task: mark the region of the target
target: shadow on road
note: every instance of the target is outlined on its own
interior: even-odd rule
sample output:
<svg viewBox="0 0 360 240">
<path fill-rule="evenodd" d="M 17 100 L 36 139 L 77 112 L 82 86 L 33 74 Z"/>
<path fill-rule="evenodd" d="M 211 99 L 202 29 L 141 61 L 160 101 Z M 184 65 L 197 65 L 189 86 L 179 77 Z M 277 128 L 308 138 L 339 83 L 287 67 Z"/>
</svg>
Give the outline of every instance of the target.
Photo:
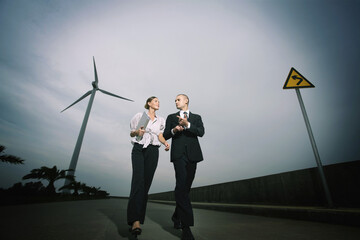
<svg viewBox="0 0 360 240">
<path fill-rule="evenodd" d="M 120 236 L 127 239 L 132 240 L 136 239 L 129 231 L 129 226 L 127 225 L 126 212 L 123 210 L 114 211 L 114 209 L 99 209 L 99 211 L 109 218 L 115 225 Z"/>
<path fill-rule="evenodd" d="M 173 222 L 171 221 L 171 217 L 173 213 L 173 210 L 165 209 L 161 209 L 157 208 L 155 209 L 148 209 L 146 215 L 148 217 L 161 226 L 164 230 L 177 237 L 180 239 L 181 237 L 181 230 L 174 229 L 173 226 Z"/>
<path fill-rule="evenodd" d="M 181 238 L 181 230 L 173 229 L 173 222 L 171 221 L 171 217 L 173 213 L 173 209 L 168 208 L 164 208 L 164 206 L 155 204 L 152 207 L 147 209 L 146 213 L 146 217 L 153 221 L 153 222 L 157 224 L 165 231 L 169 233 L 179 239 Z M 126 208 L 123 209 L 119 207 L 120 208 L 114 208 L 108 209 L 106 208 L 98 209 L 98 211 L 108 218 L 116 226 L 118 234 L 123 238 L 130 240 L 136 239 L 129 231 L 129 226 L 127 224 L 126 212 Z M 147 225 L 146 219 L 144 225 Z M 141 235 L 139 238 L 140 239 Z"/>
</svg>

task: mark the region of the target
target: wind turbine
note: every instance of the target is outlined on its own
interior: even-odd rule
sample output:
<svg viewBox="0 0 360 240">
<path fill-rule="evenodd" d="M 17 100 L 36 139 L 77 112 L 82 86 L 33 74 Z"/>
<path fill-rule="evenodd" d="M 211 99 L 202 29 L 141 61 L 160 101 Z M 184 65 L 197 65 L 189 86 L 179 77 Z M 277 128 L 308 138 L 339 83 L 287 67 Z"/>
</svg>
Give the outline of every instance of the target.
<svg viewBox="0 0 360 240">
<path fill-rule="evenodd" d="M 98 88 L 98 79 L 95 61 L 94 57 L 93 56 L 94 71 L 95 77 L 95 81 L 92 82 L 93 89 L 89 91 L 86 93 L 76 101 L 69 106 L 60 112 L 63 112 L 91 94 L 90 98 L 84 118 L 82 124 L 78 138 L 75 147 L 72 157 L 67 175 L 74 176 L 75 171 L 81 147 L 85 131 L 88 120 L 92 106 L 96 91 L 98 90 L 103 93 L 118 98 L 129 101 L 134 101 L 130 99 L 129 99 L 119 96 Z M 65 186 L 71 183 L 71 180 L 65 178 L 65 182 L 64 186 Z M 68 190 L 63 191 L 69 193 L 69 190 Z"/>
</svg>

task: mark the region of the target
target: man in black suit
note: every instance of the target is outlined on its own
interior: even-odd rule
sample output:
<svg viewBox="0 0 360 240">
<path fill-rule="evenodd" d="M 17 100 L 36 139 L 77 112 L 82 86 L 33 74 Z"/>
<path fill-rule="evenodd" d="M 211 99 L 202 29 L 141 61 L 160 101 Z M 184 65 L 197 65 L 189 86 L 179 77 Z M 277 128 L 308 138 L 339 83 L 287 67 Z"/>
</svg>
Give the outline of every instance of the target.
<svg viewBox="0 0 360 240">
<path fill-rule="evenodd" d="M 171 152 L 171 162 L 173 162 L 175 170 L 176 180 L 175 194 L 176 206 L 172 219 L 174 223 L 174 227 L 178 229 L 182 228 L 182 240 L 195 240 L 189 227 L 194 225 L 194 220 L 192 207 L 189 195 L 192 183 L 194 179 L 197 165 L 197 163 L 203 160 L 203 157 L 198 138 L 203 136 L 205 132 L 201 116 L 190 112 L 188 107 L 189 103 L 189 98 L 184 94 L 178 94 L 175 100 L 176 106 L 180 111 L 169 115 L 166 120 L 165 129 L 163 135 L 166 140 L 172 137 Z"/>
</svg>

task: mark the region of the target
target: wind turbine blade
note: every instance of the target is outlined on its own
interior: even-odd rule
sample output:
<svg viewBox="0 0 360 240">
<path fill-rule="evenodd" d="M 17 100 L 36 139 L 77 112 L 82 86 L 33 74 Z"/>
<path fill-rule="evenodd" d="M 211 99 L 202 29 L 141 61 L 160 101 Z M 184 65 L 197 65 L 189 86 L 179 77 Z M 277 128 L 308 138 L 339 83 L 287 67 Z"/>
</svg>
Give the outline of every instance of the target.
<svg viewBox="0 0 360 240">
<path fill-rule="evenodd" d="M 97 89 L 100 91 L 105 94 L 115 97 L 125 100 L 131 101 L 134 102 L 133 100 L 122 97 L 111 93 L 101 89 Z"/>
<path fill-rule="evenodd" d="M 76 101 L 72 104 L 60 112 L 63 112 L 80 101 L 85 98 L 89 95 L 91 94 L 92 90 L 91 90 L 86 93 Z"/>
<path fill-rule="evenodd" d="M 94 71 L 95 76 L 95 80 L 96 84 L 98 83 L 98 79 L 96 67 L 95 60 L 93 56 Z"/>
</svg>

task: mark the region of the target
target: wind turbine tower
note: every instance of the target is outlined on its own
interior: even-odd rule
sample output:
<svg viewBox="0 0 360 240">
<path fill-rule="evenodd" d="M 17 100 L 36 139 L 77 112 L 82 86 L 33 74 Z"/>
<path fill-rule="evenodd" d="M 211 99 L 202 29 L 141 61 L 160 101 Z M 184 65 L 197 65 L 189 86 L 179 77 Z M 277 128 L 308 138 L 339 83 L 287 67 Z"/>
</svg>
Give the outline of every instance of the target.
<svg viewBox="0 0 360 240">
<path fill-rule="evenodd" d="M 75 147 L 72 157 L 67 175 L 74 176 L 75 171 L 78 160 L 79 155 L 88 120 L 94 99 L 96 91 L 98 90 L 103 93 L 118 98 L 129 101 L 133 101 L 133 100 L 122 97 L 106 91 L 98 88 L 98 79 L 95 61 L 94 57 L 93 56 L 94 71 L 95 77 L 95 81 L 92 82 L 92 87 L 94 88 L 86 93 L 76 101 L 69 106 L 60 112 L 63 112 L 74 105 L 82 100 L 91 94 L 90 98 L 84 118 L 82 124 L 77 141 Z M 65 182 L 64 187 L 72 182 L 68 179 L 65 179 Z M 65 193 L 69 193 L 69 190 L 65 189 L 64 190 Z"/>
</svg>

